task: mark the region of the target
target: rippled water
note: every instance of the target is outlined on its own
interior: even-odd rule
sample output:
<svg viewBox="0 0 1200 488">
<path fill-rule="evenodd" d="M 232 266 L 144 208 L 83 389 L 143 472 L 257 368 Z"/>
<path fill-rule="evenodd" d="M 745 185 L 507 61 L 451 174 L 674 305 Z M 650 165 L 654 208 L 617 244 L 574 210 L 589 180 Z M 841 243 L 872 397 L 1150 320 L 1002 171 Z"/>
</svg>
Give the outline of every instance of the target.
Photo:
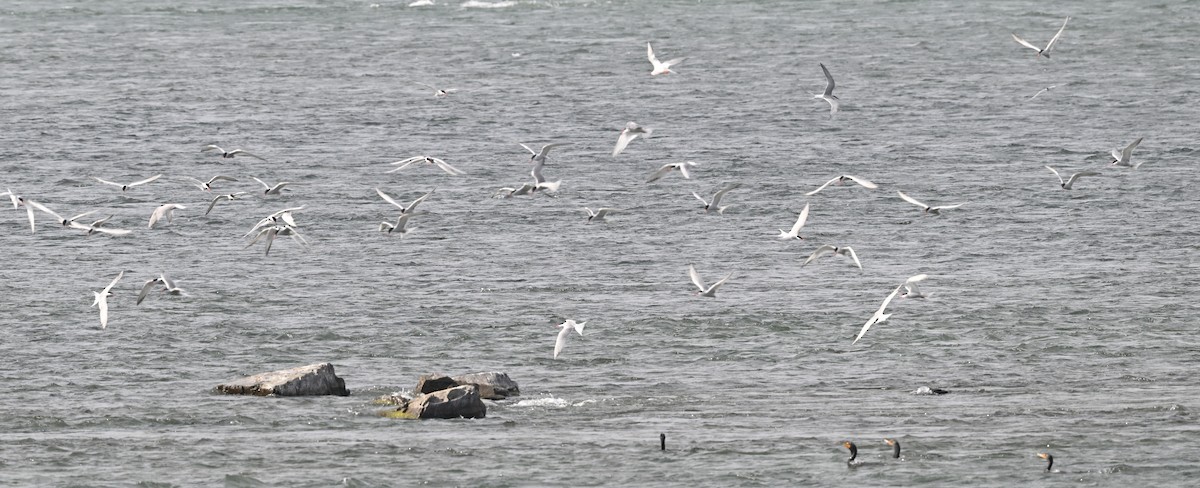
<svg viewBox="0 0 1200 488">
<path fill-rule="evenodd" d="M 9 2 L 0 13 L 2 184 L 68 216 L 94 209 L 133 236 L 88 238 L 45 222 L 30 236 L 23 209 L 0 211 L 0 378 L 0 482 L 13 485 L 444 486 L 612 485 L 695 486 L 864 485 L 1185 485 L 1200 475 L 1197 431 L 1196 250 L 1197 10 L 1192 2 L 1009 2 L 985 7 L 946 2 L 556 2 L 440 2 L 432 7 L 336 0 L 303 2 Z M 410 389 L 420 373 L 506 370 L 525 395 L 490 405 L 485 420 L 410 422 L 378 418 L 372 397 Z M 350 397 L 252 398 L 214 395 L 212 386 L 243 374 L 330 360 L 353 393 Z M 565 183 L 554 197 L 496 199 L 492 192 L 528 179 L 527 154 L 517 143 L 574 142 L 552 152 L 545 173 Z M 302 205 L 296 216 L 312 247 L 280 239 L 269 257 L 239 238 L 258 219 L 280 208 Z M 217 191 L 257 191 L 251 177 L 296 183 L 288 197 L 222 202 L 205 218 L 208 197 L 180 179 L 237 175 Z M 436 187 L 404 240 L 374 231 L 396 212 L 373 193 L 377 186 L 406 202 Z M 921 272 L 929 299 L 895 299 L 892 317 L 851 346 L 859 327 L 897 284 Z M 455 178 L 424 165 L 385 175 L 389 162 L 417 154 L 438 155 L 467 173 Z M 861 273 L 836 258 L 800 265 L 822 243 L 854 246 L 864 265 Z M 90 297 L 122 269 L 107 330 L 100 330 Z M 135 307 L 137 289 L 162 271 L 177 279 L 187 296 L 154 295 Z M 608 156 L 620 128 L 631 119 L 656 130 L 615 159 Z M 1051 60 L 1035 59 L 1010 33 L 1044 45 L 1068 15 L 1073 17 Z M 825 103 L 810 97 L 824 85 L 818 62 L 836 77 L 843 110 L 831 121 Z M 715 300 L 691 296 L 688 263 L 710 281 L 734 272 Z M 556 323 L 587 320 L 586 337 L 572 337 L 559 360 L 551 359 Z M 1137 170 L 1106 168 L 1109 149 L 1140 138 Z M 735 181 L 724 216 L 703 215 L 691 191 L 706 196 Z M 661 59 L 686 56 L 676 75 L 651 78 L 644 42 L 652 41 Z M 693 180 L 644 181 L 662 163 L 696 160 Z M 866 177 L 881 188 L 832 187 L 810 198 L 803 194 L 842 172 Z M 897 189 L 934 204 L 967 203 L 941 217 L 926 217 L 896 196 Z M 774 239 L 807 201 L 812 209 L 803 242 Z M 165 202 L 187 205 L 165 228 L 145 229 L 150 210 Z M 222 159 L 198 149 L 210 143 L 247 149 L 269 160 Z M 162 172 L 164 179 L 123 195 L 89 176 L 129 182 Z M 1069 171 L 1100 169 L 1065 193 L 1046 165 Z M 586 223 L 584 206 L 622 209 L 606 223 Z M 847 468 L 844 439 L 856 440 L 867 466 Z M 901 439 L 904 459 L 886 459 L 885 436 Z M 415 81 L 461 90 L 441 100 Z M 1044 473 L 1040 451 L 1054 453 L 1057 473 Z M 949 389 L 948 396 L 913 395 L 921 385 Z"/>
</svg>

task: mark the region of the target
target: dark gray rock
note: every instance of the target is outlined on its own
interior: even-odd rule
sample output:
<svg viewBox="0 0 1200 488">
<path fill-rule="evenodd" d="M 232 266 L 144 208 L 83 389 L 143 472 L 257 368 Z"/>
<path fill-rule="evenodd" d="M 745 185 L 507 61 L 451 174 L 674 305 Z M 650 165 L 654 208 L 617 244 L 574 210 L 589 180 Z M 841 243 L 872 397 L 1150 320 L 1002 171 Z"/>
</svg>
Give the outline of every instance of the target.
<svg viewBox="0 0 1200 488">
<path fill-rule="evenodd" d="M 222 393 L 265 396 L 267 395 L 290 396 L 337 395 L 345 396 L 349 394 L 343 379 L 336 377 L 332 363 L 320 363 L 289 369 L 258 374 L 218 385 L 215 390 Z"/>
<path fill-rule="evenodd" d="M 452 377 L 453 381 L 461 385 L 471 384 L 477 387 L 482 398 L 492 400 L 502 400 L 509 396 L 516 396 L 520 395 L 518 384 L 510 378 L 506 373 L 500 372 L 481 372 Z"/>
<path fill-rule="evenodd" d="M 401 417 L 428 419 L 433 418 L 448 419 L 461 417 L 466 418 L 486 418 L 486 406 L 480 397 L 478 388 L 473 385 L 464 385 L 420 395 L 409 401 L 396 411 L 402 413 Z"/>
<path fill-rule="evenodd" d="M 430 375 L 422 375 L 419 379 L 416 388 L 413 390 L 415 395 L 430 393 L 459 386 L 460 384 L 448 376 L 436 374 Z"/>
</svg>

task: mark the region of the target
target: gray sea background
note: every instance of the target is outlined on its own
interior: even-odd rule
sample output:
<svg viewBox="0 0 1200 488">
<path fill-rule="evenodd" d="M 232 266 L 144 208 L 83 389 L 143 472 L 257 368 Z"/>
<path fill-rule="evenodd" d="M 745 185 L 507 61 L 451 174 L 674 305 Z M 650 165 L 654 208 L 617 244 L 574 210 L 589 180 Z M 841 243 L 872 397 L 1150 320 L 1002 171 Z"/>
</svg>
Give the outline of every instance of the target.
<svg viewBox="0 0 1200 488">
<path fill-rule="evenodd" d="M 1197 310 L 1197 160 L 1200 12 L 1197 2 L 703 1 L 445 2 L 414 8 L 405 1 L 13 1 L 0 4 L 0 185 L 69 216 L 95 209 L 131 236 L 85 236 L 42 217 L 32 235 L 23 209 L 0 209 L 0 486 L 1194 486 L 1200 476 Z M 489 404 L 486 420 L 408 421 L 381 418 L 372 398 L 411 390 L 420 374 L 505 371 L 521 385 L 521 396 Z M 349 397 L 265 398 L 215 395 L 213 386 L 241 375 L 330 361 L 353 393 Z M 564 183 L 558 193 L 503 199 L 494 191 L 529 180 L 528 154 L 518 144 L 573 143 L 551 152 L 545 174 Z M 296 218 L 311 247 L 281 237 L 267 255 L 240 237 L 267 213 L 303 205 Z M 222 202 L 204 217 L 210 197 L 181 179 L 232 175 L 213 192 L 262 191 L 251 178 L 294 182 L 287 196 Z M 375 231 L 397 211 L 375 194 L 376 187 L 406 202 L 434 189 L 404 239 Z M 922 272 L 927 299 L 895 298 L 891 316 L 851 345 L 863 323 L 898 284 Z M 456 177 L 423 165 L 388 174 L 389 163 L 414 155 L 438 156 L 467 173 Z M 140 285 L 161 272 L 176 279 L 186 296 L 153 295 L 134 305 Z M 864 270 L 831 256 L 800 266 L 821 243 L 854 247 Z M 733 272 L 715 299 L 697 297 L 685 271 L 691 263 L 709 283 Z M 655 129 L 614 159 L 611 148 L 628 120 Z M 674 75 L 651 77 L 644 47 L 649 40 L 662 60 L 686 56 Z M 122 271 L 103 331 L 91 297 Z M 659 165 L 695 160 L 692 179 L 645 180 Z M 553 360 L 555 326 L 567 318 L 588 323 Z M 1045 166 L 1101 172 L 1065 192 Z M 1011 32 L 1042 46 L 1072 17 L 1049 61 L 1015 43 Z M 705 215 L 697 201 L 734 182 L 724 215 Z M 819 62 L 836 77 L 841 112 L 811 97 L 825 85 Z M 1134 169 L 1108 167 L 1110 150 L 1139 138 Z M 804 194 L 841 173 L 867 178 L 880 187 L 834 186 L 808 198 Z M 169 225 L 146 229 L 150 211 L 165 202 L 186 205 Z M 936 218 L 897 198 L 898 189 L 928 204 L 966 203 Z M 812 210 L 801 240 L 777 240 L 807 202 Z M 163 179 L 124 193 L 90 177 L 131 182 L 157 174 Z M 207 144 L 246 149 L 268 161 L 199 152 Z M 854 440 L 866 465 L 850 469 L 842 440 Z M 588 223 L 583 207 L 620 209 L 605 222 Z M 900 439 L 905 456 L 891 460 L 883 436 Z M 460 90 L 440 99 L 418 82 Z M 1038 451 L 1055 455 L 1055 472 L 1046 472 Z M 914 395 L 922 385 L 951 391 L 945 395 Z"/>
</svg>

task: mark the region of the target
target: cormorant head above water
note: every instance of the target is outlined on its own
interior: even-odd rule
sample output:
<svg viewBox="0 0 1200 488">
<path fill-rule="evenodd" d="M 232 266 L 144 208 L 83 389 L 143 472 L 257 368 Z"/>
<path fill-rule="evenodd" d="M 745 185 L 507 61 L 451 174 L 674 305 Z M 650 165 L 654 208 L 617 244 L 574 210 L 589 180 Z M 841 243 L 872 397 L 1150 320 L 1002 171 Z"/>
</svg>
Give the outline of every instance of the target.
<svg viewBox="0 0 1200 488">
<path fill-rule="evenodd" d="M 854 462 L 857 456 L 857 446 L 853 442 L 849 441 L 843 441 L 842 446 L 850 451 L 851 457 L 847 461 L 848 464 Z"/>
<path fill-rule="evenodd" d="M 900 452 L 901 448 L 900 444 L 897 440 L 890 438 L 883 438 L 885 443 L 893 448 L 893 458 L 900 458 Z"/>
<path fill-rule="evenodd" d="M 1054 461 L 1054 459 L 1052 455 L 1048 453 L 1037 453 L 1038 457 L 1047 460 L 1046 471 L 1051 471 Z"/>
</svg>

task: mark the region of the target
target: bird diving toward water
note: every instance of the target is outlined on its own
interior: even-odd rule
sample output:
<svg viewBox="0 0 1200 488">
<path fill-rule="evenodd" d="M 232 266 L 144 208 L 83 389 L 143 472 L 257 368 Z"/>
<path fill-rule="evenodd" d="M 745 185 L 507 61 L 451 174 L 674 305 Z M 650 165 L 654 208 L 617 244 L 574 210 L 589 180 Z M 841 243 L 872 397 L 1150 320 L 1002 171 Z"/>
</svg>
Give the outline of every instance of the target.
<svg viewBox="0 0 1200 488">
<path fill-rule="evenodd" d="M 830 114 L 831 118 L 839 109 L 839 98 L 833 94 L 835 83 L 833 78 L 828 69 L 821 62 L 820 66 L 827 81 L 827 84 L 822 94 L 815 94 L 812 98 L 825 100 L 830 106 Z"/>
<path fill-rule="evenodd" d="M 576 322 L 573 320 L 569 319 L 557 326 L 561 329 L 557 335 L 554 349 L 553 358 L 557 359 L 565 344 L 571 330 L 575 330 L 581 337 L 586 322 Z"/>
<path fill-rule="evenodd" d="M 661 63 L 655 55 L 650 43 L 647 41 L 647 56 L 653 67 L 651 74 L 653 77 L 662 74 L 666 74 L 675 73 L 670 69 L 671 66 L 679 64 L 686 59 L 682 57 L 669 60 Z"/>
<path fill-rule="evenodd" d="M 1013 33 L 1012 34 L 1013 39 L 1020 44 L 1037 52 L 1034 58 L 1043 56 L 1049 59 L 1051 50 L 1054 46 L 1061 36 L 1070 18 L 1071 17 L 1066 17 L 1062 26 L 1052 39 L 1048 42 L 1045 48 L 1040 48 L 1024 40 Z"/>
<path fill-rule="evenodd" d="M 94 296 L 94 303 L 90 306 L 98 306 L 100 318 L 101 328 L 106 329 L 108 318 L 108 309 L 107 298 L 112 296 L 111 289 L 120 281 L 123 276 L 123 269 L 115 279 L 111 282 L 100 292 L 93 292 Z"/>
</svg>

